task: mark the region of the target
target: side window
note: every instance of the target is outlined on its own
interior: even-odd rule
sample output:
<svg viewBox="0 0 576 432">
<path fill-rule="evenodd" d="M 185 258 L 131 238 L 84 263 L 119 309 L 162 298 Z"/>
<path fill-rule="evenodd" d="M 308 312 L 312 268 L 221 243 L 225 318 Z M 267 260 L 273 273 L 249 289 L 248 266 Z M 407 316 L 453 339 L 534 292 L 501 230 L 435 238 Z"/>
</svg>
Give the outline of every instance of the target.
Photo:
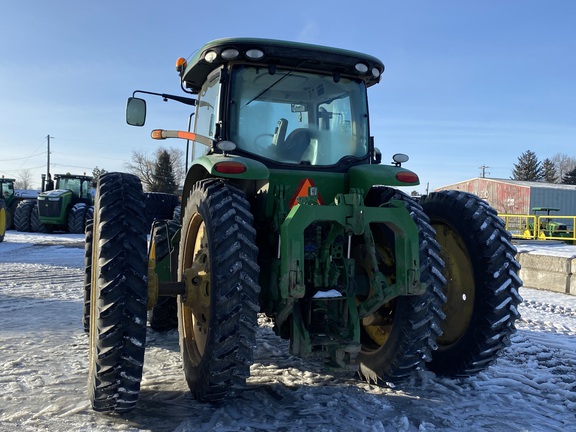
<svg viewBox="0 0 576 432">
<path fill-rule="evenodd" d="M 217 121 L 218 121 L 220 85 L 219 84 L 220 78 L 220 71 L 218 70 L 211 75 L 203 86 L 198 97 L 197 108 L 195 118 L 195 134 L 207 137 L 211 139 L 215 139 Z"/>
<path fill-rule="evenodd" d="M 89 198 L 90 196 L 89 189 L 90 181 L 85 181 L 82 181 L 81 190 L 81 197 L 84 198 Z"/>
<path fill-rule="evenodd" d="M 0 198 L 7 198 L 14 194 L 12 187 L 12 184 L 10 183 L 2 183 L 2 196 L 0 196 Z"/>
</svg>

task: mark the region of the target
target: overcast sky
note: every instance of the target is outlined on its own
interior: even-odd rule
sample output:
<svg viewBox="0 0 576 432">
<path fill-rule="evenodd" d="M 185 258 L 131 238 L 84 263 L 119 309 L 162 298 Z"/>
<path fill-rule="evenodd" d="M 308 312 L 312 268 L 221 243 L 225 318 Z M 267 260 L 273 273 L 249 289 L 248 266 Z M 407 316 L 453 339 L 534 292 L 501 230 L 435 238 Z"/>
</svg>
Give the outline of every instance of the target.
<svg viewBox="0 0 576 432">
<path fill-rule="evenodd" d="M 237 36 L 273 38 L 333 46 L 360 51 L 380 58 L 387 67 L 380 84 L 370 88 L 371 130 L 387 164 L 396 152 L 407 153 L 412 159 L 404 166 L 421 175 L 420 192 L 482 175 L 480 166 L 486 166 L 486 177 L 509 178 L 519 155 L 530 149 L 542 160 L 560 152 L 576 158 L 576 0 L 535 1 L 521 0 L 492 1 L 432 0 L 358 2 L 297 0 L 287 2 L 222 0 L 215 2 L 169 0 L 157 1 L 133 0 L 88 2 L 77 0 L 23 0 L 4 2 L 0 16 L 0 176 L 17 177 L 20 169 L 32 169 L 37 184 L 46 167 L 47 136 L 51 135 L 51 174 L 63 172 L 90 173 L 95 166 L 111 171 L 123 170 L 134 149 L 148 149 L 152 154 L 159 144 L 148 137 L 152 128 L 185 129 L 188 118 L 186 108 L 174 102 L 149 101 L 148 120 L 144 129 L 125 125 L 125 100 L 135 89 L 179 94 L 180 88 L 174 65 L 178 57 L 188 57 L 210 39 Z M 170 146 L 184 145 L 184 141 L 174 140 L 161 143 Z"/>
</svg>

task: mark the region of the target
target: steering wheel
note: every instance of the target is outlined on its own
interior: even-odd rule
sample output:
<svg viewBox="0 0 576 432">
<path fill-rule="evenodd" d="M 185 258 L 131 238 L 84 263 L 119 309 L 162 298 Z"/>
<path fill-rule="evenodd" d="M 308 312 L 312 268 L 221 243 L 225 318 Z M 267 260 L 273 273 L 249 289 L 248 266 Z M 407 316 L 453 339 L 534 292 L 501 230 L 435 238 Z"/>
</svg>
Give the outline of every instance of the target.
<svg viewBox="0 0 576 432">
<path fill-rule="evenodd" d="M 272 140 L 273 134 L 266 133 L 262 133 L 264 134 L 257 135 L 254 140 L 254 145 L 256 149 L 264 155 L 270 152 L 270 147 L 272 143 Z M 266 142 L 262 142 L 264 138 L 268 138 Z"/>
</svg>

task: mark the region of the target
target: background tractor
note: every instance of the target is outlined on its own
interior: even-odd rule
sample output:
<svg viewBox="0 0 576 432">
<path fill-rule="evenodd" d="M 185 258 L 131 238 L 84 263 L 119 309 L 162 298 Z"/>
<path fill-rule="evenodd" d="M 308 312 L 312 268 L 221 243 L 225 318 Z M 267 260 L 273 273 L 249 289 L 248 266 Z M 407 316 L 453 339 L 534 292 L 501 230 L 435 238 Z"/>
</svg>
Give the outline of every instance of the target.
<svg viewBox="0 0 576 432">
<path fill-rule="evenodd" d="M 155 221 L 148 240 L 144 195 L 139 178 L 127 173 L 106 173 L 98 179 L 93 223 L 87 226 L 84 324 L 89 334 L 89 397 L 95 411 L 122 412 L 133 408 L 139 395 L 145 349 L 148 311 L 155 327 L 178 327 L 184 374 L 194 398 L 215 403 L 245 385 L 253 358 L 259 312 L 267 316 L 278 336 L 289 340 L 292 355 L 322 359 L 328 370 L 355 374 L 376 384 L 400 382 L 425 367 L 441 375 L 465 378 L 490 366 L 510 341 L 521 300 L 515 249 L 496 212 L 475 195 L 456 191 L 433 192 L 418 203 L 398 188 L 419 185 L 418 175 L 402 166 L 409 157 L 395 153 L 390 164 L 384 164 L 369 132 L 367 89 L 379 82 L 385 66 L 376 58 L 362 53 L 321 46 L 264 39 L 234 38 L 208 42 L 189 60 L 176 61 L 184 96 L 136 90 L 127 105 L 127 123 L 140 127 L 145 124 L 146 102 L 135 93 L 154 95 L 194 107 L 194 123 L 186 130 L 153 130 L 153 139 L 181 138 L 193 143 L 191 155 L 203 154 L 190 162 L 183 190 L 180 220 Z"/>
<path fill-rule="evenodd" d="M 42 182 L 42 190 L 36 200 L 25 200 L 19 203 L 15 212 L 14 222 L 16 230 L 28 232 L 66 231 L 72 233 L 84 233 L 86 221 L 93 216 L 92 176 L 68 174 L 56 174 L 53 181 L 49 174 L 47 180 Z"/>
<path fill-rule="evenodd" d="M 17 206 L 24 198 L 18 195 L 15 191 L 14 187 L 15 179 L 2 177 L 0 180 L 0 191 L 1 193 L 0 200 L 3 200 L 4 204 L 5 212 L 6 216 L 5 217 L 5 229 L 8 230 L 13 229 L 14 223 L 14 216 Z"/>
<path fill-rule="evenodd" d="M 544 240 L 551 238 L 554 239 L 566 239 L 567 242 L 574 238 L 574 227 L 567 224 L 566 222 L 574 221 L 572 217 L 562 216 L 555 216 L 551 213 L 561 212 L 559 208 L 543 207 L 533 207 L 532 211 L 534 215 L 545 214 L 546 218 L 542 216 L 538 217 L 538 238 Z M 533 227 L 528 227 L 532 233 L 534 232 Z"/>
</svg>

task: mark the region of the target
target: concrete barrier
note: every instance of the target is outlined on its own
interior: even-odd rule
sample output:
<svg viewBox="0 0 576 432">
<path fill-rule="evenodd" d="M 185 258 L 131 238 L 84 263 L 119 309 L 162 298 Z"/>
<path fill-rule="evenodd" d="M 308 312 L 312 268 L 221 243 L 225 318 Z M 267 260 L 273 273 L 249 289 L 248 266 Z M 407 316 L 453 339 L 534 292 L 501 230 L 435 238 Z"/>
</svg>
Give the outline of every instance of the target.
<svg viewBox="0 0 576 432">
<path fill-rule="evenodd" d="M 535 252 L 520 252 L 515 256 L 522 267 L 519 274 L 525 287 L 530 288 L 547 290 L 562 293 L 576 295 L 576 258 L 564 256 L 558 256 L 542 254 Z"/>
</svg>

